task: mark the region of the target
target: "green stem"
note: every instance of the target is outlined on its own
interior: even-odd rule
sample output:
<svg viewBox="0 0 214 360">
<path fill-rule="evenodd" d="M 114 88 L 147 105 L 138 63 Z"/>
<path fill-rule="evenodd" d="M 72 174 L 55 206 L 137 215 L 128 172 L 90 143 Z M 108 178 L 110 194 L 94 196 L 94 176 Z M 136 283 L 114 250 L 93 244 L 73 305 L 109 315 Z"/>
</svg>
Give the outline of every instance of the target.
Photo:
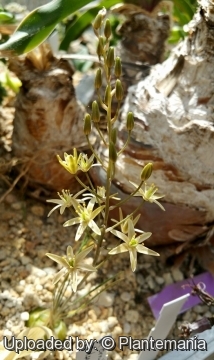
<svg viewBox="0 0 214 360">
<path fill-rule="evenodd" d="M 104 137 L 100 129 L 98 124 L 96 123 L 95 122 L 95 127 L 99 134 L 101 139 L 102 139 L 103 142 L 106 147 L 108 147 L 108 145 L 104 138 Z"/>
<path fill-rule="evenodd" d="M 128 144 L 130 140 L 130 131 L 128 134 L 128 137 L 124 145 L 118 153 L 118 156 L 124 151 Z"/>
<path fill-rule="evenodd" d="M 92 146 L 89 140 L 88 136 L 86 136 L 87 141 L 90 148 L 90 149 L 96 158 L 98 162 L 102 165 L 103 169 L 106 171 L 105 167 L 102 161 L 98 155 L 97 155 Z"/>
<path fill-rule="evenodd" d="M 120 206 L 125 203 L 136 194 L 141 187 L 143 185 L 144 181 L 141 181 L 140 185 L 136 188 L 136 190 L 129 195 L 129 196 L 122 200 L 114 206 L 112 206 L 110 207 L 110 211 Z"/>
</svg>

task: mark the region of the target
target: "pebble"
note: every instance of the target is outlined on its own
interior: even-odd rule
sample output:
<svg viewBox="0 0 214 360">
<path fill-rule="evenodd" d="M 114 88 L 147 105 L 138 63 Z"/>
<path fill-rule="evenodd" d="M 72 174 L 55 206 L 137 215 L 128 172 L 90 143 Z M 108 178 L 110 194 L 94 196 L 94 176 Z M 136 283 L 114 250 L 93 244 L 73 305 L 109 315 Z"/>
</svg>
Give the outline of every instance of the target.
<svg viewBox="0 0 214 360">
<path fill-rule="evenodd" d="M 125 302 L 129 302 L 131 300 L 131 296 L 130 292 L 122 292 L 120 296 L 121 300 L 123 300 Z"/>
<path fill-rule="evenodd" d="M 45 211 L 43 207 L 41 206 L 35 205 L 31 207 L 31 212 L 35 215 L 41 217 L 44 215 L 44 211 Z"/>
<path fill-rule="evenodd" d="M 133 323 L 137 323 L 137 322 L 139 318 L 139 313 L 135 310 L 127 310 L 125 313 L 125 318 L 128 322 Z"/>
<path fill-rule="evenodd" d="M 147 276 L 146 280 L 148 285 L 151 290 L 154 290 L 155 288 L 155 282 L 151 275 L 150 275 L 148 276 Z"/>
<path fill-rule="evenodd" d="M 109 293 L 105 291 L 103 291 L 100 295 L 98 299 L 98 300 L 97 304 L 102 307 L 110 307 L 112 306 L 114 301 L 114 297 L 115 297 L 113 293 Z"/>
<path fill-rule="evenodd" d="M 29 312 L 25 311 L 20 314 L 20 319 L 23 321 L 28 321 L 29 319 Z"/>
<path fill-rule="evenodd" d="M 194 311 L 198 314 L 199 313 L 200 314 L 204 313 L 205 309 L 204 306 L 200 305 L 198 305 L 194 307 Z"/>
<path fill-rule="evenodd" d="M 158 285 L 163 285 L 164 283 L 164 278 L 159 276 L 157 276 L 156 275 L 155 280 Z"/>
<path fill-rule="evenodd" d="M 20 259 L 20 260 L 22 264 L 22 265 L 26 265 L 32 262 L 32 260 L 27 256 L 22 256 Z"/>
<path fill-rule="evenodd" d="M 171 273 L 167 272 L 168 273 L 164 273 L 163 276 L 165 283 L 165 285 L 168 285 L 173 283 L 173 279 Z"/>
<path fill-rule="evenodd" d="M 123 326 L 123 329 L 125 334 L 129 334 L 131 330 L 131 326 L 129 322 L 125 322 Z"/>
<path fill-rule="evenodd" d="M 172 276 L 175 282 L 182 281 L 184 279 L 183 274 L 180 270 L 181 269 L 176 268 L 174 269 L 172 269 Z"/>
<path fill-rule="evenodd" d="M 15 210 L 19 210 L 23 207 L 23 203 L 21 202 L 16 202 L 12 204 L 11 207 L 11 208 Z"/>
<path fill-rule="evenodd" d="M 113 316 L 109 316 L 108 319 L 108 325 L 109 329 L 110 329 L 117 325 L 118 322 L 117 318 Z"/>
<path fill-rule="evenodd" d="M 33 265 L 29 264 L 27 264 L 26 269 L 30 273 L 40 278 L 44 277 L 45 275 L 46 277 L 46 272 L 43 270 Z"/>
</svg>

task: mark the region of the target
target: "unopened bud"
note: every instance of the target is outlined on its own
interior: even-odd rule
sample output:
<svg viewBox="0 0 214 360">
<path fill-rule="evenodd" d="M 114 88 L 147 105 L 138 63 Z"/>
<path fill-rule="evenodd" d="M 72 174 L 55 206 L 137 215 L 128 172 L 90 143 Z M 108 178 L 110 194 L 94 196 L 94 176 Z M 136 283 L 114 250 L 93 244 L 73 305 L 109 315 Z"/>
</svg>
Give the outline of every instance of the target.
<svg viewBox="0 0 214 360">
<path fill-rule="evenodd" d="M 102 23 L 102 21 L 106 15 L 106 11 L 107 12 L 105 8 L 103 7 L 98 13 L 96 16 L 93 24 L 93 28 L 96 30 L 97 30 L 101 27 Z"/>
<path fill-rule="evenodd" d="M 122 70 L 121 61 L 120 57 L 116 57 L 115 62 L 114 73 L 115 71 L 115 76 L 119 78 L 121 76 Z"/>
<path fill-rule="evenodd" d="M 109 145 L 109 159 L 114 163 L 116 162 L 117 158 L 117 152 L 115 146 L 115 144 L 111 141 Z"/>
<path fill-rule="evenodd" d="M 99 57 L 103 55 L 104 51 L 104 38 L 101 36 L 100 36 L 98 41 L 97 48 L 97 54 Z"/>
<path fill-rule="evenodd" d="M 110 68 L 114 65 L 114 48 L 112 47 L 110 47 L 107 54 L 106 63 L 107 67 Z"/>
<path fill-rule="evenodd" d="M 93 101 L 92 106 L 92 116 L 91 114 L 92 120 L 96 123 L 98 123 L 100 120 L 100 114 L 99 107 L 97 103 L 97 101 Z"/>
<path fill-rule="evenodd" d="M 102 23 L 103 17 L 100 13 L 98 13 L 95 18 L 93 25 L 93 27 L 96 31 L 97 30 L 101 27 Z"/>
<path fill-rule="evenodd" d="M 107 85 L 105 90 L 104 101 L 105 104 L 108 105 L 109 101 L 110 92 L 109 85 Z"/>
<path fill-rule="evenodd" d="M 118 79 L 116 80 L 115 91 L 115 96 L 117 100 L 117 101 L 121 101 L 123 98 L 123 89 L 121 81 Z"/>
<path fill-rule="evenodd" d="M 111 25 L 109 19 L 106 19 L 106 21 L 104 27 L 104 34 L 107 39 L 110 38 L 111 34 Z"/>
<path fill-rule="evenodd" d="M 111 131 L 111 141 L 114 143 L 112 144 L 116 144 L 117 136 L 117 128 L 113 128 Z"/>
<path fill-rule="evenodd" d="M 91 132 L 91 118 L 90 114 L 87 113 L 84 118 L 84 133 L 86 136 L 90 134 Z"/>
<path fill-rule="evenodd" d="M 132 130 L 134 127 L 134 117 L 132 112 L 129 112 L 127 115 L 126 126 L 128 131 L 132 131 Z"/>
<path fill-rule="evenodd" d="M 141 180 L 144 181 L 148 180 L 150 177 L 152 173 L 153 169 L 153 164 L 151 163 L 149 163 L 145 165 L 141 173 Z"/>
<path fill-rule="evenodd" d="M 102 73 L 101 68 L 98 68 L 96 72 L 95 80 L 94 85 L 95 89 L 99 89 L 102 85 Z"/>
</svg>

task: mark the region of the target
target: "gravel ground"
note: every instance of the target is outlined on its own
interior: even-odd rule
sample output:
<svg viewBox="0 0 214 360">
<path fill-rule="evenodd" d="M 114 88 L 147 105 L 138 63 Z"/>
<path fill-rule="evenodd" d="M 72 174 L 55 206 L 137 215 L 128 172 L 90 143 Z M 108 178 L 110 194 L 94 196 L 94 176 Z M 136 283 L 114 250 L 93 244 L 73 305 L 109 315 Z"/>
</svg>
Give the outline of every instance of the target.
<svg viewBox="0 0 214 360">
<path fill-rule="evenodd" d="M 62 216 L 56 211 L 47 219 L 47 215 L 52 207 L 50 204 L 44 204 L 26 197 L 21 198 L 19 193 L 14 191 L 6 197 L 5 201 L 0 204 L 0 309 L 0 341 L 5 335 L 9 338 L 13 335 L 17 336 L 24 327 L 30 311 L 39 306 L 47 306 L 51 303 L 52 295 L 51 291 L 53 287 L 52 282 L 53 274 L 59 269 L 54 262 L 45 256 L 46 251 L 61 255 L 64 254 L 67 246 L 74 243 L 74 231 L 73 227 L 63 228 L 61 224 L 68 219 L 68 212 Z M 183 266 L 182 270 L 170 268 L 163 264 L 160 258 L 142 255 L 138 255 L 138 266 L 135 274 L 130 269 L 129 256 L 124 254 L 116 257 L 112 256 L 109 262 L 105 264 L 101 271 L 92 274 L 89 278 L 86 288 L 90 288 L 106 278 L 122 270 L 125 275 L 125 279 L 100 296 L 79 318 L 70 319 L 68 323 L 68 335 L 81 337 L 85 339 L 93 338 L 98 339 L 105 335 L 111 334 L 115 340 L 119 335 L 131 336 L 135 338 L 146 338 L 151 328 L 155 325 L 155 321 L 147 301 L 147 297 L 158 292 L 166 285 L 184 278 L 188 277 L 188 260 Z M 199 305 L 179 317 L 168 338 L 178 338 L 178 327 L 183 320 L 193 321 L 200 318 L 204 315 L 211 316 L 208 308 L 204 305 Z M 137 358 L 137 354 L 127 350 L 122 353 L 117 349 L 109 354 L 109 359 L 120 360 L 133 360 Z M 49 355 L 48 359 L 73 359 L 75 355 L 64 351 Z M 201 271 L 195 265 L 194 273 Z M 113 246 L 114 239 L 109 239 Z M 146 244 L 149 246 L 149 239 Z"/>
<path fill-rule="evenodd" d="M 65 253 L 67 246 L 74 244 L 74 227 L 63 228 L 62 224 L 69 218 L 67 211 L 62 217 L 56 210 L 48 219 L 47 215 L 53 205 L 32 199 L 27 191 L 24 195 L 22 191 L 14 190 L 0 204 L 0 342 L 5 335 L 9 338 L 13 335 L 16 336 L 23 330 L 30 311 L 39 306 L 47 307 L 51 304 L 53 287 L 52 282 L 53 276 L 59 269 L 53 261 L 45 256 L 46 251 L 60 255 Z M 112 256 L 107 264 L 106 262 L 100 271 L 89 276 L 86 288 L 81 294 L 88 289 L 106 279 L 106 277 L 124 271 L 124 280 L 100 295 L 86 311 L 78 317 L 70 319 L 67 323 L 68 329 L 68 336 L 78 336 L 84 339 L 99 339 L 106 335 L 111 335 L 117 341 L 118 336 L 129 336 L 142 339 L 147 337 L 151 329 L 155 324 L 155 320 L 148 304 L 147 297 L 159 292 L 168 284 L 188 278 L 190 273 L 189 266 L 190 262 L 187 258 L 180 269 L 172 268 L 163 263 L 161 258 L 143 255 L 139 254 L 137 272 L 131 272 L 128 253 L 118 256 Z M 6 163 L 10 162 L 11 136 L 14 107 L 0 108 L 0 168 L 2 176 L 0 180 L 0 198 L 6 192 L 5 184 L 7 180 Z M 184 320 L 193 321 L 203 316 L 212 317 L 211 309 L 204 305 L 199 305 L 182 315 L 179 315 L 175 324 L 168 337 L 177 339 L 179 335 L 178 327 Z M 138 355 L 128 349 L 122 352 L 117 349 L 107 355 L 110 360 L 136 360 Z M 46 360 L 57 359 L 74 359 L 76 355 L 62 351 L 48 356 Z M 192 272 L 195 276 L 204 270 L 195 263 Z M 113 245 L 115 239 L 111 238 L 107 240 Z M 147 243 L 149 248 L 149 239 Z"/>
</svg>

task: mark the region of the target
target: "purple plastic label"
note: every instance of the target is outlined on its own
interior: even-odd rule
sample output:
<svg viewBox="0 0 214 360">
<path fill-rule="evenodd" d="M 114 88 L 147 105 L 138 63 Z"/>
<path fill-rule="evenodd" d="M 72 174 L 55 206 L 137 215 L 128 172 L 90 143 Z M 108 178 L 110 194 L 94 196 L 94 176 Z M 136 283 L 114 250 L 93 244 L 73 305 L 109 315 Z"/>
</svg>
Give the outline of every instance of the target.
<svg viewBox="0 0 214 360">
<path fill-rule="evenodd" d="M 171 284 L 167 286 L 160 292 L 152 296 L 148 297 L 148 301 L 150 305 L 152 311 L 155 318 L 158 320 L 161 309 L 164 304 L 182 296 L 186 294 L 191 294 L 192 289 L 189 285 L 195 286 L 193 284 L 200 286 L 200 288 L 208 293 L 209 295 L 214 296 L 214 277 L 210 273 L 206 272 L 192 278 L 186 279 L 182 281 Z M 180 312 L 182 313 L 188 310 L 201 302 L 200 298 L 196 295 L 191 295 L 188 299 L 184 304 Z"/>
</svg>

